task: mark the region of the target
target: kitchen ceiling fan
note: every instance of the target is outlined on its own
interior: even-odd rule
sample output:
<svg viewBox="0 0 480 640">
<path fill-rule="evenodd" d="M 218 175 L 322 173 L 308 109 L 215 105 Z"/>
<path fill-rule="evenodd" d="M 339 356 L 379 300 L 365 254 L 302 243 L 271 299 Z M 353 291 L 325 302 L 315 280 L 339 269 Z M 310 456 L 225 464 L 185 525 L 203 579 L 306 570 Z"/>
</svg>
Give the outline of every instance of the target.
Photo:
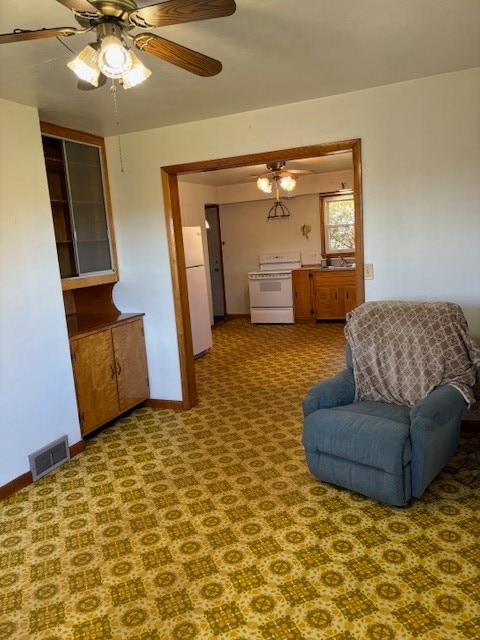
<svg viewBox="0 0 480 640">
<path fill-rule="evenodd" d="M 282 172 L 290 174 L 296 177 L 296 176 L 317 174 L 320 172 L 314 168 L 311 168 L 302 163 L 293 161 L 284 161 L 280 162 L 272 162 L 267 164 L 266 167 L 269 171 L 260 173 L 250 173 L 250 178 L 251 178 L 256 180 L 265 176 L 271 178 L 277 172 Z"/>
<path fill-rule="evenodd" d="M 131 33 L 135 28 L 146 29 L 230 16 L 236 11 L 235 0 L 170 0 L 139 8 L 134 0 L 55 0 L 72 11 L 81 28 L 67 27 L 44 28 L 35 30 L 17 29 L 10 33 L 0 34 L 0 44 L 55 37 L 59 38 L 96 32 L 96 41 L 91 43 L 68 65 L 80 79 L 78 85 L 79 89 L 93 89 L 103 85 L 108 77 L 120 80 L 125 89 L 134 86 L 151 74 L 127 45 L 127 41 L 131 42 L 135 47 L 194 74 L 205 77 L 218 74 L 222 68 L 221 62 L 150 32 Z"/>
</svg>

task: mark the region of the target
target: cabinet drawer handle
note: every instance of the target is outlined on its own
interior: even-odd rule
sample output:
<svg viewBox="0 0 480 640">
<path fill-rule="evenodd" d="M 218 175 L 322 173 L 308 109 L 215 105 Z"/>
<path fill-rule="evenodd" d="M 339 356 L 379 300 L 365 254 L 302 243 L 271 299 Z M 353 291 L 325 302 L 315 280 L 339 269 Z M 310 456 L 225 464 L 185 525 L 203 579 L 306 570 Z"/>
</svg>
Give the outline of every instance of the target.
<svg viewBox="0 0 480 640">
<path fill-rule="evenodd" d="M 115 376 L 115 369 L 113 364 L 110 365 L 111 375 L 112 380 Z"/>
<path fill-rule="evenodd" d="M 120 363 L 117 361 L 116 360 L 117 375 L 120 375 L 122 370 Z"/>
</svg>

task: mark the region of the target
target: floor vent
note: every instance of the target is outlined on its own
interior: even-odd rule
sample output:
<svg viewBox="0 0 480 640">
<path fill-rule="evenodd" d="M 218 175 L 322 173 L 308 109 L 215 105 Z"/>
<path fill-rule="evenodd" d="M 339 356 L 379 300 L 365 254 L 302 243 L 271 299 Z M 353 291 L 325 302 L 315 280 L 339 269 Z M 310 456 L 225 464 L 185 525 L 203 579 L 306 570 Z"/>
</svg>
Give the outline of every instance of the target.
<svg viewBox="0 0 480 640">
<path fill-rule="evenodd" d="M 30 468 L 34 482 L 52 471 L 70 459 L 70 453 L 68 445 L 68 437 L 65 435 L 39 450 L 29 455 Z"/>
</svg>

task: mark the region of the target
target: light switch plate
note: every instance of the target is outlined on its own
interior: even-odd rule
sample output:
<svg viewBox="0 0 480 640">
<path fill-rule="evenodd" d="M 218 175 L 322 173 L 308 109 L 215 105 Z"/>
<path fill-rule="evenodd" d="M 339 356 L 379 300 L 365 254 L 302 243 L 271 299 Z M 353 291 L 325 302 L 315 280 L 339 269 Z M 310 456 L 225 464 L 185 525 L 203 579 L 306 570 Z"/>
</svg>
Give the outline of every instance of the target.
<svg viewBox="0 0 480 640">
<path fill-rule="evenodd" d="M 374 278 L 374 267 L 373 263 L 365 263 L 364 266 L 364 279 L 367 280 L 373 280 Z"/>
</svg>

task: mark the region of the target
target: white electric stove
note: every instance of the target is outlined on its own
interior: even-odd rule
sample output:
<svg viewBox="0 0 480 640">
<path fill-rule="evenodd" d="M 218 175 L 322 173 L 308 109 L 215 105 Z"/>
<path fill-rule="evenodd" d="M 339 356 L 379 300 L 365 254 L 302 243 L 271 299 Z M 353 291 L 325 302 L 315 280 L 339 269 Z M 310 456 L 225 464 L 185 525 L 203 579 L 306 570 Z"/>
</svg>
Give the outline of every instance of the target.
<svg viewBox="0 0 480 640">
<path fill-rule="evenodd" d="M 259 271 L 248 272 L 249 286 L 251 323 L 294 323 L 292 280 L 292 271 L 301 266 L 301 252 L 287 252 L 285 253 L 275 253 L 261 254 L 259 258 Z"/>
</svg>

